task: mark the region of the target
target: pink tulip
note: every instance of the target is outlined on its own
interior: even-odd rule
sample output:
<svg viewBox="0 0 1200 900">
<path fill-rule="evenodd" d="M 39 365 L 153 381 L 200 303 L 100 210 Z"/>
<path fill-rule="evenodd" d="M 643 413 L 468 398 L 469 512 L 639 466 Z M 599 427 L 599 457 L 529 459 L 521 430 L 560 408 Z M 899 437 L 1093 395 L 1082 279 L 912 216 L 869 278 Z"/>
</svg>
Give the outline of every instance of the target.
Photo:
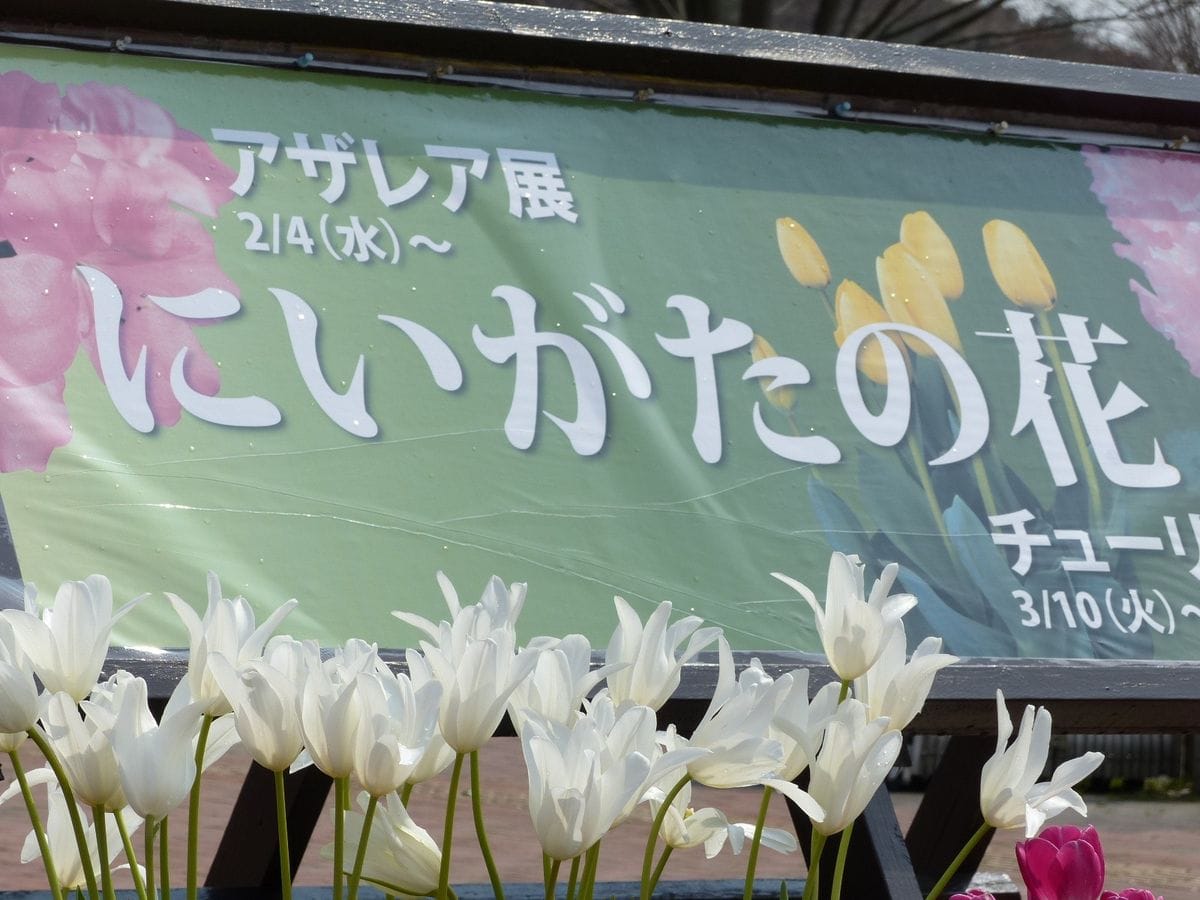
<svg viewBox="0 0 1200 900">
<path fill-rule="evenodd" d="M 1100 900 L 1163 900 L 1162 896 L 1156 897 L 1151 890 L 1139 888 L 1128 888 L 1118 893 L 1111 891 L 1104 891 L 1101 895 Z"/>
<path fill-rule="evenodd" d="M 1019 866 L 1028 891 L 1028 900 L 1097 900 L 1103 888 L 1105 869 L 1103 853 L 1098 834 L 1092 825 L 1082 830 L 1075 825 L 1047 827 L 1038 837 L 1016 844 L 1016 853 Z"/>
</svg>

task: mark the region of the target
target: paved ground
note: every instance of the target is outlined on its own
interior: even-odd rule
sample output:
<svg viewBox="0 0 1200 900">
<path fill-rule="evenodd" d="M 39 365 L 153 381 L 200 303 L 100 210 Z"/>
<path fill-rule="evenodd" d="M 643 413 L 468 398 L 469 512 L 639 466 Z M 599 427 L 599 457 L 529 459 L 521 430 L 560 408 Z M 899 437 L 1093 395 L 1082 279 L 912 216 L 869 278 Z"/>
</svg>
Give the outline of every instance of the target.
<svg viewBox="0 0 1200 900">
<path fill-rule="evenodd" d="M 1109 886 L 1118 889 L 1131 886 L 1151 888 L 1168 900 L 1200 900 L 1200 859 L 1196 854 L 1196 839 L 1200 832 L 1200 804 L 1189 802 L 1155 803 L 1103 797 L 1089 798 L 1092 822 L 1100 830 L 1108 855 Z M 525 803 L 525 776 L 517 743 L 503 738 L 486 747 L 482 764 L 487 822 L 493 848 L 504 877 L 514 881 L 536 881 L 541 879 L 540 858 L 533 840 Z M 202 820 L 201 866 L 211 859 L 248 761 L 241 752 L 229 755 L 206 780 Z M 36 888 L 45 885 L 38 865 L 19 865 L 20 848 L 29 827 L 21 803 L 11 802 L 0 808 L 0 889 Z M 605 840 L 600 870 L 600 880 L 620 880 L 638 877 L 647 817 L 626 824 Z M 673 856 L 664 878 L 736 878 L 744 875 L 743 859 L 725 852 L 708 862 L 699 850 Z M 461 802 L 456 822 L 454 881 L 461 882 L 487 880 L 471 830 L 469 802 Z M 448 785 L 444 778 L 416 790 L 410 809 L 415 819 L 440 838 L 440 821 Z M 755 791 L 719 792 L 697 789 L 694 806 L 718 805 L 737 820 L 752 821 L 760 801 Z M 298 880 L 301 884 L 329 884 L 331 875 L 315 849 L 331 839 L 331 826 L 324 822 L 303 862 Z M 987 870 L 1008 872 L 1017 879 L 1013 845 L 1019 835 L 1001 834 L 993 841 L 984 864 Z M 804 870 L 802 857 L 765 853 L 758 870 L 762 877 L 797 876 Z M 173 823 L 175 884 L 182 883 L 184 816 Z M 896 794 L 894 799 L 902 825 L 910 821 L 920 798 L 917 794 Z M 787 814 L 781 802 L 772 812 L 772 824 L 787 827 Z M 23 754 L 31 766 L 37 763 L 34 754 Z"/>
</svg>

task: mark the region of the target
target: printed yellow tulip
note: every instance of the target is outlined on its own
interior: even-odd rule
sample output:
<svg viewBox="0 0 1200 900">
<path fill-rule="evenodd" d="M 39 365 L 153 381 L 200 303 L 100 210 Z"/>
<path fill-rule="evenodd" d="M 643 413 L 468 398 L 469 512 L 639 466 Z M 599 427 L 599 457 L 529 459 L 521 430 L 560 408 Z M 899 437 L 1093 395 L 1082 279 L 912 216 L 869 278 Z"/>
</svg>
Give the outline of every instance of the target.
<svg viewBox="0 0 1200 900">
<path fill-rule="evenodd" d="M 776 233 L 781 255 L 785 264 L 794 278 L 803 286 L 813 288 L 822 288 L 828 285 L 831 279 L 829 266 L 820 248 L 807 230 L 791 217 L 784 217 L 776 220 Z"/>
<path fill-rule="evenodd" d="M 763 393 L 768 402 L 777 408 L 785 412 L 789 411 L 794 407 L 796 400 L 796 393 L 794 388 L 790 386 L 782 386 L 774 389 L 768 386 L 776 379 L 768 377 L 758 378 Z M 778 355 L 771 344 L 761 335 L 755 334 L 751 349 L 751 359 L 755 362 L 776 357 Z"/>
<path fill-rule="evenodd" d="M 883 306 L 893 321 L 917 327 L 941 339 L 958 351 L 962 350 L 960 337 L 947 303 L 932 276 L 901 244 L 893 244 L 876 261 L 876 269 Z M 934 356 L 933 350 L 921 339 L 904 335 L 905 342 L 917 353 L 926 356 Z"/>
<path fill-rule="evenodd" d="M 833 334 L 839 348 L 850 335 L 862 327 L 890 321 L 886 311 L 868 292 L 856 283 L 847 279 L 839 284 L 835 297 L 837 328 Z M 864 343 L 859 350 L 857 364 L 859 371 L 873 382 L 884 385 L 888 382 L 887 367 L 878 337 Z"/>
<path fill-rule="evenodd" d="M 956 300 L 962 295 L 964 288 L 964 278 L 958 256 L 949 238 L 929 213 L 922 210 L 907 214 L 902 220 L 900 228 L 900 243 L 933 277 L 944 298 L 948 300 Z"/>
<path fill-rule="evenodd" d="M 1018 306 L 1036 310 L 1049 310 L 1056 301 L 1056 288 L 1050 273 L 1036 247 L 1023 230 L 1011 222 L 995 219 L 983 225 L 983 237 L 986 254 L 995 281 L 1006 297 Z"/>
</svg>

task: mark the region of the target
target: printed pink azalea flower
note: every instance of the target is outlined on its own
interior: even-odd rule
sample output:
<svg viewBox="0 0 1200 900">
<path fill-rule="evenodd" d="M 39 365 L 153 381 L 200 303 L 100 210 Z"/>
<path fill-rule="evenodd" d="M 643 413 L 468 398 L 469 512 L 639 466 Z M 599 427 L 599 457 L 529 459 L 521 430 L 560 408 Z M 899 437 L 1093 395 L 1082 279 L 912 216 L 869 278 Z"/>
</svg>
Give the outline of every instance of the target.
<svg viewBox="0 0 1200 900">
<path fill-rule="evenodd" d="M 1200 378 L 1200 315 L 1196 315 L 1195 287 L 1200 278 L 1200 224 L 1197 201 L 1200 196 L 1200 162 L 1194 155 L 1138 149 L 1085 147 L 1083 159 L 1093 175 L 1092 190 L 1104 205 L 1110 222 L 1127 243 L 1114 243 L 1114 252 L 1141 268 L 1147 283 L 1131 279 L 1129 287 L 1139 300 L 1141 311 L 1147 322 L 1171 341 L 1190 366 L 1192 373 Z"/>
<path fill-rule="evenodd" d="M 1153 892 L 1147 889 L 1135 888 L 1128 888 L 1119 892 L 1105 891 L 1100 895 L 1100 900 L 1163 900 L 1162 896 L 1155 896 Z"/>
<path fill-rule="evenodd" d="M 0 387 L 5 416 L 0 432 L 0 471 L 44 468 L 53 449 L 70 441 L 71 431 L 61 380 L 82 344 L 99 372 L 90 294 L 76 267 L 84 264 L 105 273 L 119 288 L 123 301 L 120 353 L 129 372 L 145 348 L 147 359 L 147 398 L 157 426 L 175 425 L 182 412 L 169 383 L 171 367 L 180 350 L 187 350 L 186 376 L 192 389 L 211 395 L 219 389 L 218 370 L 197 339 L 192 326 L 205 323 L 177 318 L 158 307 L 151 298 L 187 296 L 213 287 L 236 294 L 236 287 L 217 263 L 212 238 L 201 218 L 214 216 L 233 196 L 228 187 L 234 176 L 198 135 L 179 127 L 167 110 L 123 87 L 92 83 L 60 88 L 16 71 L 0 74 L 0 236 L 13 250 L 0 257 Z"/>
<path fill-rule="evenodd" d="M 1019 867 L 1028 892 L 1028 900 L 1097 900 L 1103 888 L 1105 872 L 1104 856 L 1097 831 L 1092 825 L 1082 829 L 1072 825 L 1047 827 L 1038 837 L 1016 844 L 1016 853 Z"/>
</svg>

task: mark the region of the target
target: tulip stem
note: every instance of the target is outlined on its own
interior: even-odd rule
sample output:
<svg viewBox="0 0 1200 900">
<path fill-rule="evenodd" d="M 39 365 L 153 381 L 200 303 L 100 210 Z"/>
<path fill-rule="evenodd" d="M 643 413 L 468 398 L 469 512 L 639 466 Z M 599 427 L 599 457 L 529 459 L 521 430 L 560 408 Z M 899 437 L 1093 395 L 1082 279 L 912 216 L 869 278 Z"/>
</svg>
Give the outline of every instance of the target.
<svg viewBox="0 0 1200 900">
<path fill-rule="evenodd" d="M 372 822 L 378 803 L 379 797 L 371 796 L 364 814 L 362 827 L 352 873 L 350 879 L 348 889 L 348 900 L 356 900 L 362 871 L 366 856 Z"/>
<path fill-rule="evenodd" d="M 842 832 L 839 839 L 839 846 L 836 859 L 833 879 L 831 900 L 841 900 L 842 885 L 850 841 L 854 826 L 854 822 L 852 820 Z"/>
<path fill-rule="evenodd" d="M 773 790 L 770 786 L 764 786 L 763 793 L 756 822 L 752 841 L 749 850 L 743 897 L 743 900 L 752 900 L 754 879 L 762 836 Z"/>
<path fill-rule="evenodd" d="M 810 861 L 806 878 L 805 891 L 801 900 L 815 900 L 819 891 L 819 884 L 820 876 L 819 871 L 820 857 L 827 839 L 825 835 L 813 829 L 810 847 Z"/>
<path fill-rule="evenodd" d="M 345 827 L 345 814 L 348 804 L 349 782 L 349 775 L 334 779 L 335 804 L 333 856 L 333 894 L 334 900 L 342 900 L 343 894 Z"/>
<path fill-rule="evenodd" d="M 138 865 L 136 854 L 128 829 L 125 824 L 122 812 L 118 810 L 114 812 L 114 816 L 123 847 L 132 875 L 136 892 L 140 900 L 149 900 L 146 890 L 146 885 Z"/>
<path fill-rule="evenodd" d="M 161 893 L 162 900 L 170 900 L 171 893 L 170 882 L 169 851 L 169 834 L 168 827 L 169 817 L 164 817 L 161 822 L 158 834 Z"/>
<path fill-rule="evenodd" d="M 197 741 L 195 757 L 196 773 L 189 797 L 187 860 L 187 900 L 197 900 L 198 888 L 198 860 L 199 814 L 204 755 L 213 717 L 209 714 L 204 714 Z"/>
<path fill-rule="evenodd" d="M 1041 334 L 1045 339 L 1046 351 L 1050 359 L 1058 381 L 1074 439 L 1079 450 L 1091 503 L 1091 521 L 1096 522 L 1101 514 L 1101 500 L 1097 476 L 1088 443 L 1081 423 L 1078 409 L 1066 378 L 1065 372 L 1057 344 L 1052 338 L 1052 331 L 1047 312 L 1039 309 L 1038 318 Z"/>
<path fill-rule="evenodd" d="M 92 807 L 94 833 L 96 838 L 97 853 L 101 869 L 101 877 L 104 900 L 116 900 L 115 890 L 112 879 L 108 848 L 107 824 L 103 805 L 95 803 Z"/>
<path fill-rule="evenodd" d="M 156 887 L 154 841 L 156 823 L 153 817 L 147 817 L 144 824 L 144 833 L 143 856 L 145 871 L 145 883 L 147 900 L 155 900 Z"/>
<path fill-rule="evenodd" d="M 685 774 L 665 796 L 652 823 L 644 855 L 641 881 L 642 885 L 640 900 L 649 900 L 650 896 L 649 884 L 653 862 L 655 846 L 669 807 L 677 795 L 691 780 L 691 775 Z"/>
<path fill-rule="evenodd" d="M 478 750 L 470 751 L 470 773 L 473 817 L 478 842 L 488 873 L 496 900 L 504 900 L 503 884 L 490 849 L 484 826 Z"/>
<path fill-rule="evenodd" d="M 442 844 L 442 855 L 437 896 L 438 900 L 448 900 L 449 892 L 449 878 L 455 807 L 463 763 L 465 757 L 464 753 L 458 752 L 455 756 L 448 793 Z"/>
<path fill-rule="evenodd" d="M 275 785 L 277 830 L 282 900 L 291 900 L 292 892 L 292 883 L 288 838 L 286 801 L 283 770 L 273 772 Z"/>
<path fill-rule="evenodd" d="M 400 793 L 401 804 L 407 809 L 415 785 L 411 782 L 407 782 L 402 787 Z"/>
<path fill-rule="evenodd" d="M 852 683 L 850 679 L 842 679 L 840 687 L 838 701 L 839 706 L 846 700 L 850 693 Z"/>
<path fill-rule="evenodd" d="M 649 890 L 652 894 L 660 880 L 668 861 L 673 853 L 674 847 L 668 844 L 666 845 L 657 865 L 651 877 L 651 882 Z"/>
<path fill-rule="evenodd" d="M 14 750 L 8 752 L 38 844 L 53 900 L 63 900 L 62 890 L 53 861 L 50 847 L 43 829 L 38 809 L 18 753 Z"/>
<path fill-rule="evenodd" d="M 951 863 L 945 872 L 927 896 L 925 900 L 937 900 L 941 895 L 957 871 L 970 853 L 981 840 L 990 833 L 992 827 L 985 822 L 972 836 Z"/>
<path fill-rule="evenodd" d="M 594 889 L 598 866 L 601 844 L 599 840 L 589 848 L 586 854 L 581 887 L 581 900 L 593 900 Z"/>
<path fill-rule="evenodd" d="M 89 897 L 93 900 L 98 897 L 98 891 L 95 872 L 89 847 L 79 808 L 69 781 L 53 748 L 35 727 L 26 732 L 43 755 L 51 769 L 64 795 L 79 853 Z"/>
<path fill-rule="evenodd" d="M 566 900 L 575 900 L 575 897 L 581 861 L 581 856 L 577 856 L 572 859 L 571 868 L 569 874 L 566 896 Z"/>
<path fill-rule="evenodd" d="M 545 892 L 545 900 L 554 900 L 558 876 L 561 865 L 561 860 L 556 859 L 551 861 L 547 857 L 548 866 L 546 869 L 544 878 Z"/>
</svg>

